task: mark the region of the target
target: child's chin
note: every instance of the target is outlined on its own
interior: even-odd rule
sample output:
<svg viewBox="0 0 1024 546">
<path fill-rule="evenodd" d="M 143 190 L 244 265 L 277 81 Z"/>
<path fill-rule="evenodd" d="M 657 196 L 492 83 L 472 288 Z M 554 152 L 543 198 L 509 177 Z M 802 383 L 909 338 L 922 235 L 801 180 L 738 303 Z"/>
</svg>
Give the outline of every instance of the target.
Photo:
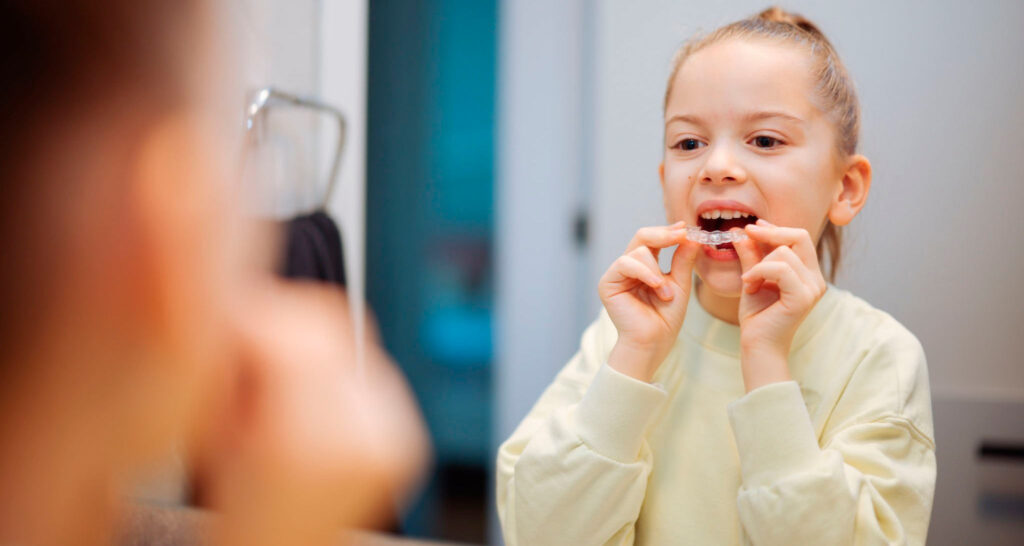
<svg viewBox="0 0 1024 546">
<path fill-rule="evenodd" d="M 698 267 L 697 272 L 706 289 L 710 290 L 715 295 L 721 297 L 736 298 L 740 297 L 742 290 L 742 283 L 739 268 L 705 267 Z"/>
</svg>

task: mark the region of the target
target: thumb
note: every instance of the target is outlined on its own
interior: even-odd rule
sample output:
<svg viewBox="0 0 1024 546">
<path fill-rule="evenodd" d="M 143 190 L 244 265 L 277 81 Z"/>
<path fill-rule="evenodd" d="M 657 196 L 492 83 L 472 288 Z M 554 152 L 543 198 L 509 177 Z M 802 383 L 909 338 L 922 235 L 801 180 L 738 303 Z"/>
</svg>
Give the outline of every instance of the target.
<svg viewBox="0 0 1024 546">
<path fill-rule="evenodd" d="M 683 240 L 678 246 L 673 255 L 669 275 L 687 294 L 689 290 L 692 281 L 692 271 L 698 254 L 701 250 L 702 244 L 687 240 Z"/>
<path fill-rule="evenodd" d="M 751 268 L 762 260 L 763 256 L 757 244 L 753 239 L 749 237 L 743 240 L 732 242 L 739 258 L 742 273 L 746 273 Z"/>
</svg>

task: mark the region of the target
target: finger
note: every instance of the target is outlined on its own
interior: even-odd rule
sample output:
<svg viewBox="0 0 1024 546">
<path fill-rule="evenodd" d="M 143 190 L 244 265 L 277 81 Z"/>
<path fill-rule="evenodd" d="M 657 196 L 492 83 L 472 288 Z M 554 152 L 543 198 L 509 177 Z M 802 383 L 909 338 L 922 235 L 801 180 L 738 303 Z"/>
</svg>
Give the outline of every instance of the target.
<svg viewBox="0 0 1024 546">
<path fill-rule="evenodd" d="M 657 250 L 679 244 L 681 240 L 685 240 L 686 236 L 686 222 L 678 222 L 670 226 L 656 226 L 646 227 L 639 229 L 627 247 L 626 254 L 639 247 L 644 246 L 651 248 L 656 257 L 658 253 Z"/>
<path fill-rule="evenodd" d="M 741 271 L 745 273 L 762 260 L 764 256 L 756 241 L 749 238 L 733 242 L 734 249 L 736 250 L 741 266 Z M 743 231 L 740 227 L 729 231 Z"/>
<path fill-rule="evenodd" d="M 799 277 L 789 264 L 778 261 L 767 262 L 763 261 L 742 275 L 743 283 L 752 285 L 758 281 L 762 283 L 773 283 L 779 287 L 781 299 L 791 300 L 795 298 L 804 303 L 810 296 L 809 289 L 800 281 Z"/>
<path fill-rule="evenodd" d="M 815 246 L 807 230 L 800 228 L 782 227 L 774 225 L 760 218 L 756 224 L 751 224 L 746 227 L 747 234 L 755 240 L 776 247 L 784 245 L 792 247 L 800 259 L 810 268 L 819 267 Z"/>
<path fill-rule="evenodd" d="M 807 272 L 805 278 L 809 285 L 817 288 L 821 294 L 828 288 L 818 258 L 814 243 L 809 234 L 806 230 L 797 228 L 782 228 L 763 220 L 763 225 L 771 229 L 779 230 L 783 237 L 791 237 L 797 241 L 791 245 L 785 244 L 776 246 L 776 248 L 790 247 L 804 266 L 797 269 L 798 273 Z M 751 236 L 759 237 L 753 233 L 759 231 L 758 227 L 754 226 L 752 231 L 747 231 Z"/>
<path fill-rule="evenodd" d="M 628 253 L 627 255 L 635 259 L 643 264 L 647 267 L 660 278 L 664 278 L 664 274 L 653 251 L 649 247 L 641 246 Z"/>
<path fill-rule="evenodd" d="M 792 248 L 787 246 L 779 246 L 768 254 L 762 261 L 779 261 L 787 263 L 796 272 L 800 279 L 806 286 L 811 287 L 819 288 L 817 280 L 813 272 L 811 272 L 796 254 Z"/>
<path fill-rule="evenodd" d="M 655 274 L 650 268 L 631 256 L 621 256 L 615 263 L 613 267 L 614 273 L 620 277 L 620 281 L 630 279 L 638 281 L 646 285 L 656 292 L 659 298 L 669 302 L 673 296 L 672 291 L 666 287 L 663 277 L 659 274 Z"/>
<path fill-rule="evenodd" d="M 676 249 L 672 258 L 669 276 L 681 287 L 688 293 L 692 280 L 692 274 L 693 268 L 702 245 L 698 243 L 683 238 Z"/>
</svg>

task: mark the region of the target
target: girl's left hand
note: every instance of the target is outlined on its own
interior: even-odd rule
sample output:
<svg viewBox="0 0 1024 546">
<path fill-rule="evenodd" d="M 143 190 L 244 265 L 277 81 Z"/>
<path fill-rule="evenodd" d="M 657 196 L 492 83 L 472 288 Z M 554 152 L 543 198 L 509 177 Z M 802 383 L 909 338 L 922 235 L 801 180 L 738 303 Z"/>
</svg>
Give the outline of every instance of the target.
<svg viewBox="0 0 1024 546">
<path fill-rule="evenodd" d="M 764 355 L 776 361 L 780 359 L 785 363 L 796 330 L 828 288 L 819 265 L 814 243 L 806 229 L 779 227 L 760 218 L 756 223 L 745 227 L 748 239 L 734 243 L 741 264 L 743 285 L 738 314 L 743 352 L 748 355 Z"/>
</svg>

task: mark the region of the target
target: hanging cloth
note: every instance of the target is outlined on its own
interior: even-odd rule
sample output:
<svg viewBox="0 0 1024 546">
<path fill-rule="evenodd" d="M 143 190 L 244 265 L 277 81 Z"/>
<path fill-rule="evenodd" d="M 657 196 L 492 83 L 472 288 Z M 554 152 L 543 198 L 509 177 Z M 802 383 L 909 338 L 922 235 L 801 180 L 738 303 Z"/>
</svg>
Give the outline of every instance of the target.
<svg viewBox="0 0 1024 546">
<path fill-rule="evenodd" d="M 285 241 L 283 258 L 279 272 L 282 277 L 293 279 L 306 279 L 322 281 L 345 287 L 346 283 L 342 243 L 340 233 L 337 226 L 331 217 L 322 210 L 313 213 L 295 217 L 285 223 Z"/>
</svg>

